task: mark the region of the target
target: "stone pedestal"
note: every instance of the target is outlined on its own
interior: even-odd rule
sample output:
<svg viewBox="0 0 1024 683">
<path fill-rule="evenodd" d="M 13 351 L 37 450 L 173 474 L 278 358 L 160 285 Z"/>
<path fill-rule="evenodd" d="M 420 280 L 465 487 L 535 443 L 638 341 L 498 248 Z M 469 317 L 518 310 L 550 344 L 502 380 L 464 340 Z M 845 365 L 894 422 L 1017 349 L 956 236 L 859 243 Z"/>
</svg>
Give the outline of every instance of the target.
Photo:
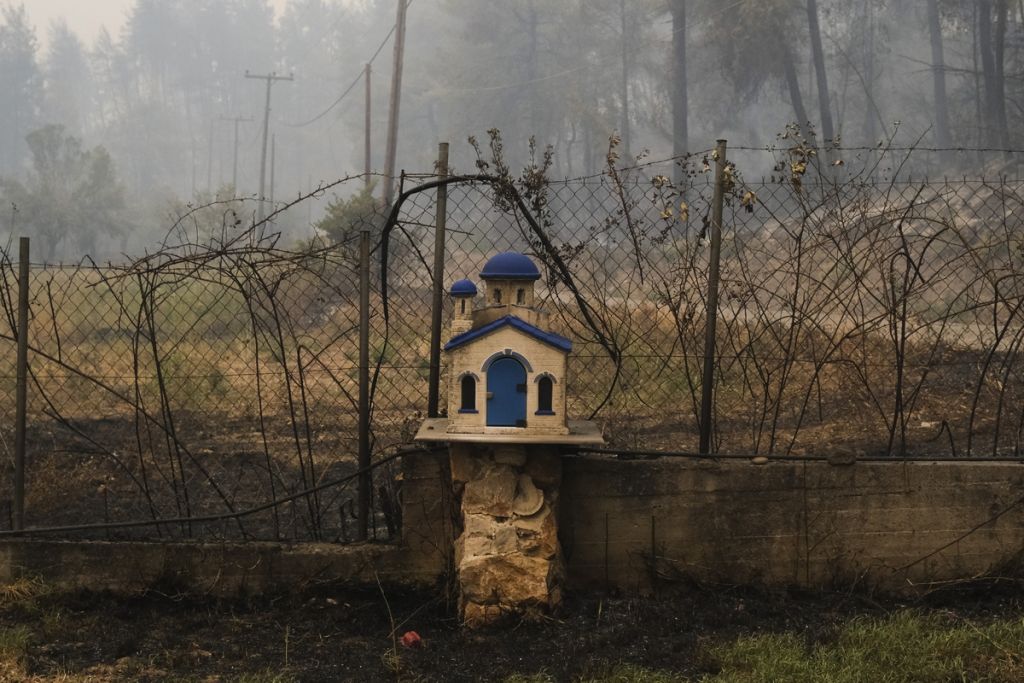
<svg viewBox="0 0 1024 683">
<path fill-rule="evenodd" d="M 456 538 L 454 558 L 459 587 L 460 613 L 467 626 L 474 627 L 490 623 L 506 615 L 537 619 L 561 601 L 562 556 L 559 544 L 556 513 L 561 472 L 561 461 L 556 447 L 543 445 L 463 443 L 452 443 L 450 447 L 451 469 L 455 493 L 460 498 L 461 530 Z"/>
<path fill-rule="evenodd" d="M 466 625 L 473 627 L 489 624 L 506 615 L 537 619 L 561 602 L 563 563 L 558 538 L 557 509 L 562 470 L 561 447 L 603 444 L 599 427 L 594 422 L 567 420 L 567 433 L 544 433 L 528 428 L 487 427 L 484 433 L 451 431 L 448 418 L 427 418 L 414 437 L 418 442 L 448 442 L 454 493 L 460 505 L 454 549 L 454 563 L 458 581 L 460 613 Z"/>
</svg>

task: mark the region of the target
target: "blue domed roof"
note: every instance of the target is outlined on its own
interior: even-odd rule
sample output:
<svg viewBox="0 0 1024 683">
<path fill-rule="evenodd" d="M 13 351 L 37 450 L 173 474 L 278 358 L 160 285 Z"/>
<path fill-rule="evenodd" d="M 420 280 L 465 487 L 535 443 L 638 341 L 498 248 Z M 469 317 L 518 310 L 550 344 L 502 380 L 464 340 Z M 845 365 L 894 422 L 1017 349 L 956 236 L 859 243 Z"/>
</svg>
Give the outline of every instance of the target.
<svg viewBox="0 0 1024 683">
<path fill-rule="evenodd" d="M 541 276 L 539 270 L 530 258 L 518 252 L 502 252 L 491 258 L 485 265 L 480 274 L 481 279 L 531 280 L 538 280 Z"/>
<path fill-rule="evenodd" d="M 477 296 L 477 289 L 474 283 L 467 279 L 461 279 L 452 284 L 449 292 L 451 296 Z"/>
</svg>

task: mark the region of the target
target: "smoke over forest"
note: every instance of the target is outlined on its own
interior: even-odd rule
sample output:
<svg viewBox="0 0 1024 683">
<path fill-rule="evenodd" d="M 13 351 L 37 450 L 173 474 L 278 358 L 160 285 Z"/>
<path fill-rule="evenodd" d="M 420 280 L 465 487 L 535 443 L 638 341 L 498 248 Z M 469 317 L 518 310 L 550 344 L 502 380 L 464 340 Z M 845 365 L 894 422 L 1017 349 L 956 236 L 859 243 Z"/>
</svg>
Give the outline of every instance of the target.
<svg viewBox="0 0 1024 683">
<path fill-rule="evenodd" d="M 606 161 L 609 136 L 618 135 L 620 164 L 640 155 L 653 161 L 708 149 L 718 137 L 752 148 L 774 145 L 789 123 L 815 132 L 817 144 L 869 149 L 886 145 L 936 150 L 914 155 L 905 173 L 940 175 L 1016 173 L 1024 126 L 1024 1 L 999 0 L 411 0 L 406 10 L 395 170 L 430 171 L 439 141 L 451 141 L 453 167 L 470 171 L 476 156 L 466 138 L 498 128 L 511 164 L 526 163 L 531 139 L 553 149 L 552 177 L 571 177 L 600 172 Z M 368 91 L 370 169 L 383 172 L 400 0 L 291 0 L 276 14 L 268 0 L 134 0 L 118 32 L 102 31 L 88 42 L 66 21 L 34 26 L 23 3 L 0 4 L 0 192 L 5 200 L 0 226 L 7 236 L 31 235 L 38 260 L 118 259 L 158 243 L 188 207 L 259 194 L 265 108 L 270 102 L 263 194 L 277 205 L 330 181 L 363 172 Z M 274 222 L 289 244 L 311 237 L 333 195 L 329 193 L 284 211 Z M 765 159 L 753 155 L 743 169 L 749 176 L 772 172 Z M 239 210 L 253 220 L 254 202 Z"/>
</svg>

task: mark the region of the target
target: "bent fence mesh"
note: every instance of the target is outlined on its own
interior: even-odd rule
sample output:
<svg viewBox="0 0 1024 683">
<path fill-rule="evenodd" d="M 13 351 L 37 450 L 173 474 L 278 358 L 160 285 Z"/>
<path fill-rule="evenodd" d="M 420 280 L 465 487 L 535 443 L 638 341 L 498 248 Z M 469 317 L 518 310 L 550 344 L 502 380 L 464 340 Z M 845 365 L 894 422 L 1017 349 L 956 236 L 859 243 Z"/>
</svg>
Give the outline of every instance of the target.
<svg viewBox="0 0 1024 683">
<path fill-rule="evenodd" d="M 1019 457 L 1024 433 L 1024 324 L 1024 184 L 1007 180 L 912 181 L 896 175 L 882 181 L 852 170 L 795 172 L 790 158 L 778 177 L 749 182 L 731 168 L 724 221 L 714 409 L 714 450 L 734 454 L 863 454 L 892 456 Z M 183 244 L 125 265 L 35 266 L 30 276 L 30 382 L 26 516 L 30 526 L 183 517 L 242 510 L 291 496 L 355 470 L 358 343 L 358 267 L 354 242 L 289 250 L 251 233 L 234 240 Z M 519 187 L 535 221 L 529 222 L 499 183 L 461 182 L 449 187 L 445 282 L 476 276 L 488 257 L 505 250 L 525 251 L 543 265 L 539 296 L 558 330 L 575 341 L 568 377 L 569 414 L 600 421 L 610 445 L 626 449 L 696 450 L 701 390 L 711 188 L 696 157 L 685 163 L 680 185 L 646 166 L 568 181 L 525 184 Z M 386 211 L 367 217 L 377 242 L 372 280 L 373 448 L 377 457 L 410 440 L 426 409 L 435 193 L 409 193 L 387 244 L 387 271 L 382 274 L 379 245 Z M 355 533 L 354 486 L 325 488 L 239 520 L 88 532 L 94 537 L 239 538 L 346 541 Z M 0 373 L 5 463 L 12 462 L 17 273 L 4 258 Z M 400 523 L 398 472 L 385 467 L 374 472 L 375 538 L 388 538 Z M 379 292 L 386 273 L 387 315 Z"/>
</svg>

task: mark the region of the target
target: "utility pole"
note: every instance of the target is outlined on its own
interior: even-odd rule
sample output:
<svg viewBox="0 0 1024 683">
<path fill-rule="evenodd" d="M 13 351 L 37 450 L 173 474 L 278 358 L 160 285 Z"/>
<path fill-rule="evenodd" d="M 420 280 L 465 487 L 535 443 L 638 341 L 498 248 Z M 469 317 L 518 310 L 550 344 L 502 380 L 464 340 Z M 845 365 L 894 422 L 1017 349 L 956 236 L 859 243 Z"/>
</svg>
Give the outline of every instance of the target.
<svg viewBox="0 0 1024 683">
<path fill-rule="evenodd" d="M 250 74 L 247 69 L 245 73 L 245 78 L 266 80 L 265 110 L 264 114 L 260 173 L 259 192 L 257 210 L 257 222 L 262 222 L 265 217 L 265 207 L 264 203 L 265 197 L 266 168 L 269 124 L 271 93 L 272 84 L 276 81 L 291 81 L 295 79 L 292 73 L 287 76 L 280 76 L 273 72 L 266 74 Z"/>
<path fill-rule="evenodd" d="M 275 180 L 276 156 L 276 134 L 271 134 L 271 141 L 270 166 L 269 202 L 271 206 L 271 211 L 273 213 Z"/>
<path fill-rule="evenodd" d="M 211 118 L 209 126 L 209 131 L 207 157 L 207 173 L 206 184 L 207 192 L 212 195 L 212 174 L 213 154 L 214 124 L 214 120 Z"/>
<path fill-rule="evenodd" d="M 384 176 L 384 206 L 389 208 L 393 200 L 395 165 L 402 75 L 406 26 L 406 12 L 409 0 L 398 0 L 394 49 L 393 70 L 389 106 L 388 129 Z"/>
<path fill-rule="evenodd" d="M 364 72 L 365 88 L 365 109 L 364 132 L 364 187 L 369 187 L 371 183 L 371 92 L 371 63 L 366 63 Z"/>
<path fill-rule="evenodd" d="M 251 122 L 254 118 L 237 116 L 233 117 L 227 117 L 221 116 L 218 120 L 225 121 L 229 121 L 233 122 L 234 130 L 234 143 L 233 162 L 232 185 L 233 190 L 237 195 L 238 150 L 239 144 L 239 122 Z"/>
</svg>

